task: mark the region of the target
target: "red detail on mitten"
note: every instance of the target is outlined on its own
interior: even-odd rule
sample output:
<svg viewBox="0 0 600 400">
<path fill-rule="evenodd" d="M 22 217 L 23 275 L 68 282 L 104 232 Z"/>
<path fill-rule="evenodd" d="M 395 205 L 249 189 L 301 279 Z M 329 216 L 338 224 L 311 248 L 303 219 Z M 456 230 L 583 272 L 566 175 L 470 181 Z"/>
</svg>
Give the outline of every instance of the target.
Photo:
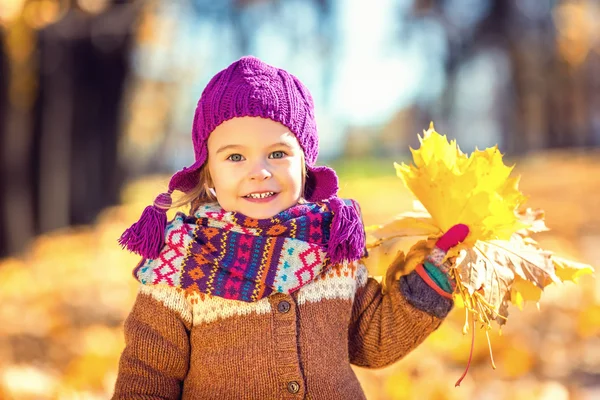
<svg viewBox="0 0 600 400">
<path fill-rule="evenodd" d="M 423 264 L 421 264 L 416 267 L 415 272 L 433 289 L 439 294 L 443 297 L 450 299 L 452 299 L 453 298 L 452 294 L 445 291 L 436 284 L 431 278 L 427 272 L 424 268 Z"/>
<path fill-rule="evenodd" d="M 458 224 L 453 226 L 445 233 L 440 237 L 436 243 L 436 246 L 446 252 L 451 248 L 457 245 L 463 241 L 467 237 L 469 233 L 469 229 L 467 225 L 463 224 Z"/>
</svg>

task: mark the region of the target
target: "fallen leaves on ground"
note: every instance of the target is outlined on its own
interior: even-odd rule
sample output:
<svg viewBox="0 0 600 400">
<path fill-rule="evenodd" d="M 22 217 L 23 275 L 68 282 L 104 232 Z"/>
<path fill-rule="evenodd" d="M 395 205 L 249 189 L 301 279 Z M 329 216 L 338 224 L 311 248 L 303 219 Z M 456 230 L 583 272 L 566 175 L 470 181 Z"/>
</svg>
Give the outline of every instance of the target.
<svg viewBox="0 0 600 400">
<path fill-rule="evenodd" d="M 136 182 L 124 192 L 124 204 L 105 211 L 93 226 L 73 228 L 40 237 L 25 256 L 0 261 L 0 383 L 0 399 L 107 399 L 112 393 L 119 355 L 123 347 L 122 324 L 133 303 L 137 286 L 130 273 L 139 258 L 120 249 L 115 240 L 164 187 L 165 177 Z M 490 367 L 484 331 L 479 331 L 471 371 L 459 389 L 453 387 L 457 375 L 461 373 L 468 355 L 470 339 L 459 335 L 464 317 L 463 309 L 455 309 L 441 327 L 416 350 L 397 364 L 381 370 L 354 368 L 370 400 L 395 399 L 465 399 L 476 398 L 497 399 L 590 399 L 600 377 L 600 284 L 589 276 L 581 276 L 578 285 L 568 283 L 548 286 L 538 308 L 526 303 L 521 311 L 511 309 L 511 321 L 502 328 L 502 335 L 493 332 L 491 339 L 498 369 L 494 372 Z M 592 262 L 600 257 L 600 213 L 588 213 L 585 219 L 575 209 L 600 209 L 600 168 L 599 155 L 557 154 L 531 156 L 519 162 L 518 170 L 523 175 L 522 190 L 532 196 L 530 200 L 546 211 L 546 222 L 552 231 L 539 233 L 540 246 L 560 251 L 566 258 Z M 343 186 L 341 195 L 359 200 L 366 224 L 382 224 L 391 216 L 406 211 L 412 200 L 392 171 L 389 177 L 356 179 Z M 383 186 L 395 194 L 383 199 L 380 193 Z"/>
</svg>

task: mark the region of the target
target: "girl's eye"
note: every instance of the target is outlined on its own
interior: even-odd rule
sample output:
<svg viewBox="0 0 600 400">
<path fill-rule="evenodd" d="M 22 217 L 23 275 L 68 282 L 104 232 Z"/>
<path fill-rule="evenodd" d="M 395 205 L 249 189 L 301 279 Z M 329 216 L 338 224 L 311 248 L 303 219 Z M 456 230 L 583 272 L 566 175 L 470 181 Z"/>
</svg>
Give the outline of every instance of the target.
<svg viewBox="0 0 600 400">
<path fill-rule="evenodd" d="M 243 156 L 239 154 L 233 154 L 228 157 L 228 160 L 236 162 L 242 161 L 243 160 Z"/>
<path fill-rule="evenodd" d="M 276 151 L 271 153 L 271 157 L 270 158 L 278 159 L 283 158 L 285 157 L 286 153 L 282 151 Z"/>
</svg>

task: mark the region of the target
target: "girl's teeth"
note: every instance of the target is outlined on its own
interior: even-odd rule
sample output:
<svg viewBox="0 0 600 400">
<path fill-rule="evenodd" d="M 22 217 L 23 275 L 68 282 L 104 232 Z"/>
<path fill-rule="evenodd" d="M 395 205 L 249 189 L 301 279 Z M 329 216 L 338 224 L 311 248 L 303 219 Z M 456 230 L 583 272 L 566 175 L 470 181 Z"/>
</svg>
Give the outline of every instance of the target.
<svg viewBox="0 0 600 400">
<path fill-rule="evenodd" d="M 248 197 L 255 198 L 264 198 L 272 196 L 275 193 L 271 192 L 265 192 L 267 193 L 253 194 L 248 195 Z"/>
</svg>

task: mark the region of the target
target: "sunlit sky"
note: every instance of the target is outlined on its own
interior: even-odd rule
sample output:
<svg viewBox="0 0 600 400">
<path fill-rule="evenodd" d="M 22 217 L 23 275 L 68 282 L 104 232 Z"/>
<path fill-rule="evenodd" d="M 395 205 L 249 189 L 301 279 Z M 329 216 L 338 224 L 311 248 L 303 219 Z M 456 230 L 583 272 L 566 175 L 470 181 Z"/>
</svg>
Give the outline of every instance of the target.
<svg viewBox="0 0 600 400">
<path fill-rule="evenodd" d="M 324 21 L 312 1 L 287 0 L 279 3 L 277 14 L 272 14 L 272 2 L 258 2 L 241 13 L 239 21 L 248 33 L 249 53 L 298 76 L 309 88 L 315 100 L 320 136 L 321 157 L 336 156 L 348 126 L 379 126 L 386 123 L 398 110 L 413 104 L 430 105 L 439 97 L 445 86 L 444 64 L 448 51 L 447 33 L 435 17 L 424 14 L 410 18 L 404 18 L 412 12 L 413 0 L 378 0 L 376 6 L 364 0 L 333 0 L 332 20 Z M 188 134 L 196 101 L 207 82 L 214 74 L 241 56 L 235 31 L 228 19 L 215 17 L 231 4 L 229 0 L 216 3 L 197 1 L 199 13 L 189 2 L 161 2 L 157 29 L 160 39 L 138 49 L 135 57 L 138 74 L 156 79 L 171 80 L 180 86 L 174 124 L 183 133 Z M 475 60 L 470 68 L 473 73 L 469 83 L 463 82 L 465 94 L 489 96 L 469 107 L 491 107 L 489 93 L 479 93 L 472 86 L 487 87 L 491 84 L 489 69 L 495 68 L 493 55 L 486 60 Z M 481 17 L 490 3 L 486 0 L 454 0 L 449 3 L 449 18 L 460 20 L 464 29 Z M 490 137 L 479 145 L 494 144 L 494 125 L 483 127 Z M 330 48 L 325 48 L 319 35 L 329 37 Z M 471 115 L 471 125 L 486 124 Z M 485 68 L 487 73 L 477 73 L 478 68 Z"/>
</svg>

